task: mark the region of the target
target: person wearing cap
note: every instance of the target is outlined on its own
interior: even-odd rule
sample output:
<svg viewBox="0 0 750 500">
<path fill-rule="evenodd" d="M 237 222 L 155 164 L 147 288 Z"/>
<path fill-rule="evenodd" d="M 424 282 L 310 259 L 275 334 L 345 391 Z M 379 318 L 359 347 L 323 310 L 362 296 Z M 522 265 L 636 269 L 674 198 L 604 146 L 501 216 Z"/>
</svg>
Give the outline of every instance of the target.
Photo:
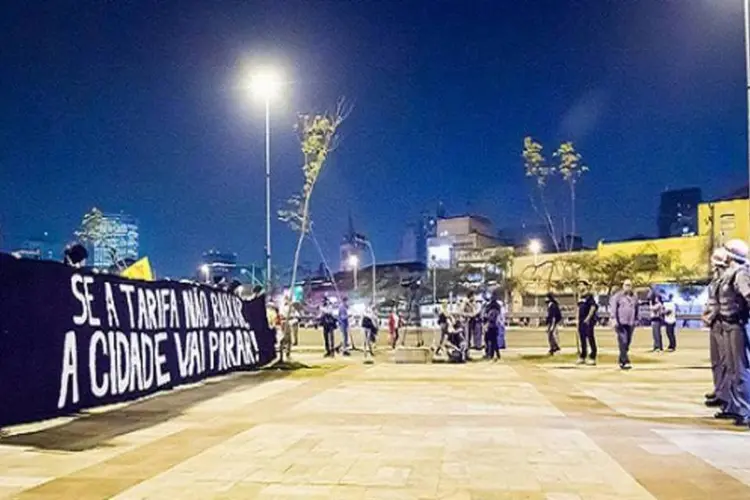
<svg viewBox="0 0 750 500">
<path fill-rule="evenodd" d="M 729 381 L 729 399 L 723 411 L 716 414 L 716 418 L 735 418 L 735 425 L 746 426 L 750 425 L 750 365 L 748 361 L 748 341 L 746 332 L 750 299 L 750 271 L 747 266 L 748 254 L 748 244 L 737 239 L 728 241 L 724 246 L 728 256 L 729 263 L 721 277 L 717 291 L 717 298 L 722 334 L 726 338 L 727 352 L 727 370 L 726 375 Z"/>
<path fill-rule="evenodd" d="M 629 357 L 629 350 L 634 330 L 638 320 L 638 310 L 639 304 L 637 296 L 634 292 L 631 280 L 628 279 L 623 282 L 622 290 L 615 294 L 612 299 L 610 305 L 610 313 L 613 321 L 618 343 L 619 351 L 619 365 L 622 370 L 628 370 L 632 368 Z"/>
<path fill-rule="evenodd" d="M 714 250 L 711 260 L 712 279 L 707 288 L 708 296 L 702 316 L 703 321 L 709 328 L 709 351 L 711 363 L 713 391 L 705 395 L 707 407 L 717 407 L 724 411 L 727 404 L 730 400 L 728 384 L 728 378 L 726 377 L 727 365 L 726 355 L 727 351 L 726 341 L 723 335 L 721 322 L 719 320 L 719 311 L 717 295 L 722 275 L 729 264 L 728 253 L 721 247 Z"/>
<path fill-rule="evenodd" d="M 599 307 L 596 300 L 590 290 L 587 282 L 582 282 L 580 298 L 578 305 L 577 327 L 578 331 L 580 346 L 580 350 L 578 364 L 582 364 L 587 363 L 591 365 L 596 365 L 597 351 L 597 346 L 595 336 L 595 328 L 597 313 Z"/>
<path fill-rule="evenodd" d="M 561 350 L 559 343 L 559 325 L 562 323 L 563 319 L 559 304 L 553 293 L 548 293 L 546 298 L 547 310 L 546 323 L 547 335 L 549 346 L 549 355 L 552 356 Z"/>
</svg>

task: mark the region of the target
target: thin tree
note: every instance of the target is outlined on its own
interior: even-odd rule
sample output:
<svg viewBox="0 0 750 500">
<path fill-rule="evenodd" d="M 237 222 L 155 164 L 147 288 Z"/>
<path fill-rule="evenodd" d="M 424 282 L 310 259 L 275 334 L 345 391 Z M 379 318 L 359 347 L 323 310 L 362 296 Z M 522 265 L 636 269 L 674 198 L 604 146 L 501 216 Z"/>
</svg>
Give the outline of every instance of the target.
<svg viewBox="0 0 750 500">
<path fill-rule="evenodd" d="M 553 156 L 558 159 L 559 163 L 556 169 L 568 185 L 570 194 L 571 224 L 570 238 L 567 238 L 566 244 L 568 252 L 573 250 L 573 240 L 575 236 L 576 228 L 576 185 L 581 176 L 590 169 L 582 163 L 582 156 L 576 151 L 573 142 L 564 142 L 558 148 Z"/>
<path fill-rule="evenodd" d="M 298 118 L 297 130 L 299 134 L 303 161 L 302 170 L 304 178 L 304 182 L 301 194 L 290 197 L 288 209 L 279 211 L 279 219 L 288 222 L 291 227 L 299 233 L 293 261 L 290 290 L 294 288 L 302 245 L 306 236 L 310 230 L 310 204 L 316 183 L 328 157 L 336 148 L 338 128 L 350 113 L 352 108 L 344 99 L 339 99 L 334 112 L 319 114 L 301 114 Z M 287 310 L 285 314 L 288 318 L 291 309 L 291 301 L 287 301 Z M 288 328 L 284 328 L 284 337 L 281 344 L 288 340 Z"/>
<path fill-rule="evenodd" d="M 537 215 L 542 218 L 555 247 L 559 253 L 559 245 L 554 222 L 548 207 L 546 190 L 549 181 L 555 173 L 555 168 L 548 164 L 542 153 L 543 146 L 531 137 L 525 137 L 522 155 L 524 160 L 525 176 L 532 178 L 535 182 L 535 188 L 530 197 L 532 207 Z"/>
</svg>

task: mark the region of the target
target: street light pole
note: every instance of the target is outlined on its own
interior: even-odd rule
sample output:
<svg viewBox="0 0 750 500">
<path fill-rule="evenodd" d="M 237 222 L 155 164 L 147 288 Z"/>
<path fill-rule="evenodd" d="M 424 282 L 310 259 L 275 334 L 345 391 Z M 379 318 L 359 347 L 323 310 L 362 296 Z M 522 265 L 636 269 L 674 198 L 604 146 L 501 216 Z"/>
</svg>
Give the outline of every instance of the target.
<svg viewBox="0 0 750 500">
<path fill-rule="evenodd" d="M 352 270 L 353 274 L 353 279 L 354 289 L 355 293 L 358 289 L 358 268 L 357 266 L 353 266 Z"/>
<path fill-rule="evenodd" d="M 266 96 L 265 101 L 265 144 L 266 196 L 266 285 L 266 289 L 270 289 L 271 277 L 271 208 L 270 210 L 271 203 L 270 199 L 271 195 L 270 154 L 270 96 Z"/>
<path fill-rule="evenodd" d="M 436 293 L 436 275 L 437 269 L 436 260 L 436 256 L 433 255 L 431 261 L 433 288 L 432 293 L 433 291 L 433 304 L 437 304 Z"/>
<path fill-rule="evenodd" d="M 376 296 L 376 260 L 372 245 L 369 240 L 365 239 L 364 242 L 368 247 L 371 255 L 372 265 L 372 301 L 373 307 L 375 306 Z"/>
</svg>

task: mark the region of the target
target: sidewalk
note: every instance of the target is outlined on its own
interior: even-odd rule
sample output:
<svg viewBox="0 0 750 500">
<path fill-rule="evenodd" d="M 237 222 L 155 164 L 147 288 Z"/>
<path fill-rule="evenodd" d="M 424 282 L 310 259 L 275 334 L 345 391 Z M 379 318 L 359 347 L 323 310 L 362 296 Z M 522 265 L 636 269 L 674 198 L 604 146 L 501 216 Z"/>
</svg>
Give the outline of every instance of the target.
<svg viewBox="0 0 750 500">
<path fill-rule="evenodd" d="M 701 405 L 702 394 L 711 386 L 700 335 L 686 335 L 684 348 L 673 355 L 637 354 L 645 361 L 626 374 L 606 363 L 595 367 L 574 367 L 567 360 L 547 359 L 535 340 L 522 347 L 520 334 L 512 333 L 509 344 L 514 346 L 500 363 L 397 365 L 387 362 L 388 354 L 380 349 L 375 365 L 363 365 L 361 355 L 324 361 L 318 353 L 299 353 L 296 359 L 316 365 L 315 369 L 283 373 L 269 372 L 236 375 L 68 421 L 13 429 L 0 442 L 0 496 L 17 498 L 136 499 L 217 498 L 258 499 L 489 499 L 512 498 L 563 500 L 586 499 L 750 499 L 750 433 L 710 418 L 711 412 Z"/>
</svg>

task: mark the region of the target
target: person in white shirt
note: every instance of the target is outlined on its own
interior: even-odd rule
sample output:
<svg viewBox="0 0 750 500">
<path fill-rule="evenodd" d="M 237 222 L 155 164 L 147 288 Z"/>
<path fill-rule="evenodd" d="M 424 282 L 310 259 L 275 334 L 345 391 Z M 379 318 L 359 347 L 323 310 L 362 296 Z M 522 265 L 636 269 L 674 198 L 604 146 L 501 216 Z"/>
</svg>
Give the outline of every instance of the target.
<svg viewBox="0 0 750 500">
<path fill-rule="evenodd" d="M 676 338 L 675 334 L 676 326 L 676 318 L 677 308 L 672 295 L 669 295 L 668 299 L 663 305 L 663 316 L 666 329 L 666 333 L 668 340 L 668 352 L 674 352 L 676 348 Z"/>
</svg>

